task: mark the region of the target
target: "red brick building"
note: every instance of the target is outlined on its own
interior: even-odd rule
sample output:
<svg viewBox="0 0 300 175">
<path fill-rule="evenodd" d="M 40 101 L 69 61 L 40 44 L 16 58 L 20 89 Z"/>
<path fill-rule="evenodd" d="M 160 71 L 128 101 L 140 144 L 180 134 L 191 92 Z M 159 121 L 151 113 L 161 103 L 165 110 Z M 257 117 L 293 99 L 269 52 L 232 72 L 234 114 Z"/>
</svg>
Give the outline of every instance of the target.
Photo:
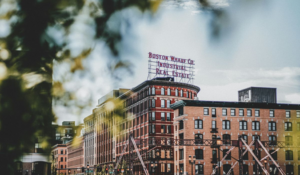
<svg viewBox="0 0 300 175">
<path fill-rule="evenodd" d="M 219 136 L 223 140 L 238 140 L 238 136 L 242 136 L 249 144 L 256 136 L 262 141 L 283 141 L 287 144 L 300 146 L 300 104 L 294 104 L 261 103 L 247 102 L 227 102 L 223 101 L 217 102 L 212 101 L 184 100 L 171 105 L 175 115 L 174 121 L 175 131 L 175 139 L 197 139 L 200 143 L 195 146 L 175 146 L 175 154 L 174 161 L 176 174 L 198 174 L 211 175 L 213 167 L 217 164 L 218 148 L 212 148 L 208 146 L 203 146 L 201 139 L 215 139 Z M 300 148 L 285 148 L 278 151 L 273 157 L 279 164 L 281 168 L 285 171 L 287 175 L 300 174 Z M 243 174 L 255 174 L 254 162 L 252 155 L 248 152 L 243 159 Z M 222 174 L 226 174 L 231 166 L 239 157 L 238 149 L 236 148 L 227 159 L 223 162 L 220 169 Z M 222 158 L 231 147 L 230 144 L 226 145 L 220 146 L 220 154 Z M 274 164 L 268 159 L 266 167 L 270 174 L 274 174 Z M 189 155 L 196 156 L 196 164 L 192 167 L 189 161 Z M 239 174 L 239 166 L 234 167 L 234 174 Z M 260 148 L 259 154 L 261 158 L 266 155 Z M 267 148 L 269 152 L 273 152 L 275 148 Z"/>
<path fill-rule="evenodd" d="M 67 173 L 66 169 L 67 167 L 67 145 L 65 144 L 55 144 L 52 149 L 52 153 L 54 156 L 54 161 L 53 159 L 54 166 L 57 170 L 56 174 L 57 173 L 59 175 L 66 175 Z"/>
<path fill-rule="evenodd" d="M 75 174 L 82 171 L 81 168 L 82 167 L 84 166 L 84 154 L 83 139 L 84 138 L 80 137 L 80 143 L 77 145 L 72 145 L 72 143 L 71 142 L 67 143 L 67 165 L 68 169 L 71 169 L 71 174 Z"/>
<path fill-rule="evenodd" d="M 122 100 L 125 107 L 125 111 L 120 118 L 115 117 L 115 111 L 107 111 L 107 98 L 99 100 L 99 105 L 92 111 L 95 119 L 95 129 L 97 133 L 95 141 L 96 153 L 95 157 L 96 161 L 100 166 L 107 165 L 114 165 L 117 159 L 120 155 L 124 146 L 130 134 L 137 139 L 154 139 L 159 138 L 166 141 L 174 136 L 173 120 L 174 116 L 173 110 L 169 106 L 179 100 L 193 99 L 197 97 L 197 93 L 200 91 L 200 87 L 185 83 L 169 81 L 170 78 L 160 79 L 156 79 L 145 81 L 129 91 L 124 92 L 124 90 L 116 90 L 108 97 Z M 174 170 L 173 146 L 158 147 L 143 156 L 145 164 L 151 173 L 160 174 L 174 174 L 173 170 Z M 139 161 L 133 162 L 133 169 L 136 174 L 142 173 L 142 168 Z M 141 154 L 154 147 L 153 145 L 146 144 L 139 147 Z M 124 156 L 125 160 L 129 161 L 128 152 L 128 147 Z M 121 128 L 120 131 L 112 129 L 115 128 Z M 155 156 L 159 153 L 160 159 Z"/>
</svg>

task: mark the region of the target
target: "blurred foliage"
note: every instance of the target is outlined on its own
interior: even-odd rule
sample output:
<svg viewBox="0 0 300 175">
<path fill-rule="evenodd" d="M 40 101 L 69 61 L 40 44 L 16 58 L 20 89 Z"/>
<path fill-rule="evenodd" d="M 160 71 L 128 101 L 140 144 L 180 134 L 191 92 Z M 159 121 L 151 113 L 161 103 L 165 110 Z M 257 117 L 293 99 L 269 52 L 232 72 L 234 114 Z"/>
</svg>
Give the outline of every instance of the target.
<svg viewBox="0 0 300 175">
<path fill-rule="evenodd" d="M 110 62 L 109 69 L 112 74 L 119 69 L 125 69 L 130 70 L 131 64 L 121 59 L 119 55 L 118 44 L 122 39 L 121 33 L 108 27 L 107 22 L 115 12 L 119 11 L 128 7 L 135 6 L 142 12 L 149 11 L 153 13 L 157 11 L 162 0 L 71 0 L 67 1 L 63 0 L 2 0 L 0 3 L 0 19 L 9 22 L 9 34 L 4 36 L 0 36 L 0 134 L 1 141 L 0 144 L 0 157 L 1 173 L 9 175 L 14 173 L 14 162 L 19 159 L 25 153 L 34 152 L 34 146 L 38 141 L 49 156 L 52 144 L 55 138 L 55 130 L 51 124 L 57 120 L 52 110 L 53 100 L 63 105 L 68 105 L 68 101 L 73 100 L 77 100 L 73 92 L 68 92 L 64 87 L 66 80 L 52 82 L 54 62 L 65 62 L 70 65 L 69 73 L 73 74 L 77 72 L 86 70 L 82 62 L 93 50 L 92 45 L 82 49 L 79 54 L 74 54 L 74 51 L 70 50 L 68 37 L 72 34 L 72 28 L 80 16 L 84 16 L 95 24 L 93 40 L 103 40 L 110 49 L 113 60 Z M 119 101 L 111 101 L 107 107 L 113 111 L 117 120 L 122 120 L 122 114 L 123 104 Z M 203 8 L 208 9 L 212 9 L 207 0 L 199 0 Z M 217 18 L 224 16 L 221 10 L 215 9 L 212 10 Z M 88 103 L 73 103 L 79 108 L 83 108 Z M 211 23 L 216 26 L 213 31 L 215 35 L 218 35 L 218 24 Z M 55 33 L 62 33 L 62 36 L 54 37 Z M 119 128 L 113 128 L 115 132 L 119 132 Z M 54 29 L 54 32 L 48 32 Z M 77 143 L 76 138 L 74 143 Z M 89 23 L 86 25 L 93 25 Z"/>
</svg>

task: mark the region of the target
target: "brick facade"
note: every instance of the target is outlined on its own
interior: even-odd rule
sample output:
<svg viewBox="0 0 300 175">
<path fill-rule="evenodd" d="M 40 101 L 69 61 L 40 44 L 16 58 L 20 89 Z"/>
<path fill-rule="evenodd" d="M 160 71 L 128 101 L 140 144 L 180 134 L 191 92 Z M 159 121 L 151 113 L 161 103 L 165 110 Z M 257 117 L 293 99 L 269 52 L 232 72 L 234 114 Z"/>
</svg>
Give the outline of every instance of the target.
<svg viewBox="0 0 300 175">
<path fill-rule="evenodd" d="M 179 135 L 183 133 L 183 139 L 195 139 L 196 134 L 201 134 L 204 139 L 211 139 L 218 136 L 224 139 L 224 135 L 228 134 L 231 140 L 238 140 L 238 135 L 246 135 L 248 139 L 248 144 L 253 140 L 253 136 L 259 135 L 261 141 L 269 141 L 270 137 L 274 138 L 278 141 L 288 141 L 287 136 L 292 136 L 293 144 L 299 145 L 300 136 L 298 133 L 300 129 L 300 105 L 282 104 L 273 104 L 245 103 L 221 102 L 188 101 L 184 102 L 180 102 L 184 105 L 174 104 L 175 112 L 174 127 L 175 125 L 175 139 L 179 138 Z M 196 146 L 175 146 L 175 172 L 184 174 L 196 174 L 195 165 L 193 167 L 193 173 L 188 159 L 188 155 L 195 156 L 197 148 L 203 150 L 203 158 L 197 159 L 195 164 L 204 168 L 203 174 L 198 171 L 198 174 L 211 175 L 213 166 L 217 164 L 212 162 L 212 156 L 214 149 L 218 154 L 218 149 L 207 146 L 203 146 L 200 144 Z M 277 154 L 277 161 L 287 174 L 291 175 L 292 170 L 295 175 L 299 173 L 298 169 L 298 160 L 300 160 L 299 148 L 289 148 L 287 149 L 280 149 Z M 233 158 L 239 159 L 238 147 L 231 152 L 231 159 L 222 162 L 221 173 L 222 175 L 225 166 L 229 167 L 236 161 Z M 256 174 L 253 170 L 253 166 L 255 163 L 250 153 L 248 153 L 248 160 L 244 160 L 245 170 L 248 165 L 247 174 Z M 293 156 L 292 160 L 286 160 L 286 151 L 291 149 Z M 223 150 L 230 149 L 231 146 L 220 146 L 220 154 L 223 158 Z M 292 131 L 286 131 L 285 124 L 291 121 Z M 216 123 L 216 132 L 211 134 L 214 120 Z M 272 163 L 268 158 L 267 168 L 269 172 Z M 234 169 L 234 174 L 239 174 L 239 168 L 237 165 Z M 179 110 L 180 106 L 183 107 L 183 113 L 179 115 Z M 183 157 L 180 161 L 180 150 L 183 149 Z M 266 155 L 260 148 L 261 158 Z M 216 115 L 212 116 L 212 110 L 216 109 Z M 180 128 L 180 122 L 183 121 L 183 127 Z M 180 172 L 180 163 L 184 171 Z M 245 122 L 245 124 L 240 127 L 240 122 Z M 275 127 L 274 127 L 268 123 L 274 122 Z M 275 149 L 273 148 L 268 148 L 269 152 Z M 199 127 L 198 122 L 203 124 Z M 224 113 L 226 109 L 227 114 Z"/>
</svg>

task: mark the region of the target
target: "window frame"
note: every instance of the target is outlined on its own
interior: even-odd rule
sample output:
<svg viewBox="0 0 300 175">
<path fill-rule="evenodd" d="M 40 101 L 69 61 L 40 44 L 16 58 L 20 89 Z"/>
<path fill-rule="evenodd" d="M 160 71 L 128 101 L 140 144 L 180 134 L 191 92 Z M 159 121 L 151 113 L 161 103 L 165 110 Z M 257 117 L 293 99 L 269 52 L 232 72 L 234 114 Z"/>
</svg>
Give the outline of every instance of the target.
<svg viewBox="0 0 300 175">
<path fill-rule="evenodd" d="M 225 109 L 224 107 L 222 110 L 222 116 L 227 116 L 227 108 Z"/>
<path fill-rule="evenodd" d="M 165 100 L 163 99 L 161 99 L 161 108 L 165 108 Z"/>
<path fill-rule="evenodd" d="M 165 90 L 162 86 L 161 91 L 161 95 L 165 95 Z"/>
<path fill-rule="evenodd" d="M 252 109 L 247 109 L 247 115 L 248 117 L 252 117 Z"/>
<path fill-rule="evenodd" d="M 230 109 L 230 116 L 236 116 L 236 109 Z"/>
<path fill-rule="evenodd" d="M 153 95 L 157 94 L 155 92 L 156 90 L 154 86 L 152 88 L 152 95 Z"/>
<path fill-rule="evenodd" d="M 161 112 L 161 121 L 166 121 L 165 113 L 163 112 Z"/>
<path fill-rule="evenodd" d="M 169 87 L 167 90 L 167 95 L 170 96 L 171 94 L 171 89 Z"/>
<path fill-rule="evenodd" d="M 244 109 L 239 109 L 239 116 L 244 116 Z"/>
<path fill-rule="evenodd" d="M 204 158 L 203 149 L 195 149 L 195 154 L 196 160 L 203 160 Z M 198 155 L 197 153 L 198 151 Z"/>
<path fill-rule="evenodd" d="M 194 122 L 194 129 L 203 129 L 203 120 L 201 119 L 195 119 Z"/>
<path fill-rule="evenodd" d="M 209 115 L 209 108 L 203 108 L 203 115 Z"/>
<path fill-rule="evenodd" d="M 260 117 L 260 110 L 259 109 L 255 109 L 255 117 Z"/>
<path fill-rule="evenodd" d="M 246 120 L 243 120 L 239 121 L 239 130 L 248 130 L 247 121 Z M 241 125 L 241 123 L 242 123 L 242 124 Z M 245 125 L 245 123 L 246 123 L 246 124 Z"/>
<path fill-rule="evenodd" d="M 291 118 L 291 111 L 287 110 L 286 113 L 286 118 Z"/>
<path fill-rule="evenodd" d="M 230 124 L 230 120 L 223 120 L 222 123 L 222 129 L 225 130 L 230 130 L 231 128 Z"/>
<path fill-rule="evenodd" d="M 292 122 L 285 122 L 284 125 L 284 130 L 287 131 L 293 131 Z M 287 125 L 290 124 L 290 126 Z"/>
<path fill-rule="evenodd" d="M 274 118 L 275 117 L 275 113 L 273 109 L 270 109 L 269 114 L 270 117 Z"/>
<path fill-rule="evenodd" d="M 260 131 L 260 122 L 258 121 L 252 121 L 252 130 L 256 131 Z"/>
<path fill-rule="evenodd" d="M 275 131 L 277 130 L 276 123 L 277 122 L 271 121 L 269 122 L 268 123 L 268 131 Z M 273 129 L 274 127 L 275 125 L 275 130 Z M 271 129 L 272 130 L 270 130 L 270 129 Z"/>
</svg>

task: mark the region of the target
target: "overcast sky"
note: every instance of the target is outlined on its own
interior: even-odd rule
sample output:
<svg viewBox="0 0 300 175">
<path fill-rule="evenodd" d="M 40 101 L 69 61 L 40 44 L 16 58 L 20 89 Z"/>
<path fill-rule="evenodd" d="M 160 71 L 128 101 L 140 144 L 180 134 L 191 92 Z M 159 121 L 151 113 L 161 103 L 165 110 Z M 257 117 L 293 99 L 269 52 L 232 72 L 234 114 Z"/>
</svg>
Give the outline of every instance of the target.
<svg viewBox="0 0 300 175">
<path fill-rule="evenodd" d="M 197 5 L 194 1 L 181 1 L 177 3 L 170 1 L 165 2 L 153 17 L 148 13 L 142 14 L 132 7 L 116 15 L 111 20 L 112 27 L 119 28 L 124 36 L 120 46 L 121 57 L 132 62 L 134 67 L 133 74 L 124 74 L 122 80 L 112 81 L 108 78 L 105 64 L 110 61 L 108 49 L 103 42 L 99 41 L 90 57 L 85 61 L 85 65 L 90 69 L 90 73 L 98 77 L 92 81 L 81 76 L 80 83 L 76 82 L 79 97 L 83 98 L 92 96 L 94 104 L 86 109 L 78 121 L 82 121 L 83 117 L 87 116 L 92 113 L 92 109 L 97 105 L 97 100 L 114 88 L 131 88 L 147 80 L 148 52 L 158 53 L 164 55 L 172 55 L 182 58 L 195 60 L 196 73 L 194 84 L 200 87 L 199 100 L 238 101 L 237 91 L 251 86 L 268 87 L 277 87 L 277 103 L 300 103 L 300 39 L 299 35 L 300 27 L 300 0 L 256 2 L 245 4 L 232 4 L 225 1 L 217 1 L 225 9 L 227 16 L 226 21 L 221 21 L 223 27 L 221 31 L 222 35 L 219 39 L 213 38 L 210 33 L 211 31 L 208 13 L 198 10 Z M 74 120 L 74 115 L 62 108 L 56 108 L 59 124 L 64 120 Z M 129 30 L 120 25 L 114 26 L 117 20 L 134 20 L 133 28 Z M 68 87 L 75 87 L 73 83 Z"/>
</svg>

